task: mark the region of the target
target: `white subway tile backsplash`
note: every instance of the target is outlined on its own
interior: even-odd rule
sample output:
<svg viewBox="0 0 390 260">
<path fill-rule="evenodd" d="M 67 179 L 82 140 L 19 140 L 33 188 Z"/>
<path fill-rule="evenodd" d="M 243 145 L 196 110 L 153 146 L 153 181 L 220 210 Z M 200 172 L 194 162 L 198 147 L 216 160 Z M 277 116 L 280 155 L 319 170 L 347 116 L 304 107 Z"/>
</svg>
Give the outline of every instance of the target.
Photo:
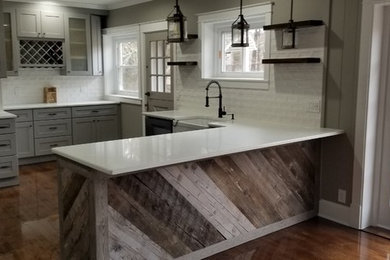
<svg viewBox="0 0 390 260">
<path fill-rule="evenodd" d="M 66 76 L 60 75 L 59 71 L 55 69 L 21 69 L 19 72 L 19 76 L 6 78 L 1 80 L 2 90 L 3 106 L 11 105 L 35 103 L 43 103 L 43 87 L 50 85 L 57 87 L 57 103 L 92 101 L 103 99 L 104 93 L 104 85 L 103 77 L 99 76 Z"/>
<path fill-rule="evenodd" d="M 322 112 L 314 113 L 308 109 L 311 101 L 316 100 L 321 104 L 323 96 L 324 68 L 325 46 L 325 26 L 320 28 L 299 30 L 299 44 L 297 49 L 289 50 L 280 50 L 277 45 L 275 34 L 271 34 L 271 58 L 290 57 L 319 57 L 323 61 L 318 64 L 286 64 L 270 65 L 270 73 L 269 90 L 254 89 L 223 88 L 228 84 L 232 86 L 232 82 L 220 81 L 223 89 L 223 102 L 228 112 L 235 113 L 237 118 L 247 118 L 258 121 L 313 127 L 321 127 L 322 117 Z M 205 101 L 205 88 L 208 82 L 201 79 L 200 65 L 193 67 L 175 67 L 176 84 L 175 89 L 175 103 L 176 109 L 182 109 L 195 110 L 204 109 Z M 176 51 L 176 60 L 191 60 L 200 61 L 200 44 L 189 45 L 184 43 Z M 210 106 L 207 110 L 213 115 L 217 114 L 218 100 L 210 100 Z M 246 83 L 255 87 L 257 83 Z"/>
</svg>

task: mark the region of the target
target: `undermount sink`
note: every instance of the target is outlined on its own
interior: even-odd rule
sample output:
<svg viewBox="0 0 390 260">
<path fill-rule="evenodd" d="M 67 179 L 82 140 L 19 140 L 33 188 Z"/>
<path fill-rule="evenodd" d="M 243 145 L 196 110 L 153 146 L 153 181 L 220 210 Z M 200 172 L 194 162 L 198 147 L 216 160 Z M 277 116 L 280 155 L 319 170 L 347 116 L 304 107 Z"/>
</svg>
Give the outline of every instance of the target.
<svg viewBox="0 0 390 260">
<path fill-rule="evenodd" d="M 228 121 L 228 119 L 222 118 L 218 118 L 198 117 L 200 118 L 196 118 L 177 120 L 174 126 L 174 132 L 179 132 L 197 130 L 205 129 L 209 128 L 222 127 L 222 125 L 218 125 L 218 122 L 224 122 Z"/>
</svg>

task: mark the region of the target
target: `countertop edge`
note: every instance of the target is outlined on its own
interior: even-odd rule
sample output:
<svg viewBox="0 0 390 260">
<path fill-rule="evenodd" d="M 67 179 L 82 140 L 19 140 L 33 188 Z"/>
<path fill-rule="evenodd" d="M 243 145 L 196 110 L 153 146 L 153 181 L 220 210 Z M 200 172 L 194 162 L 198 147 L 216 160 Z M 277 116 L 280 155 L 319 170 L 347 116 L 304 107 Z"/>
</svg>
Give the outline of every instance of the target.
<svg viewBox="0 0 390 260">
<path fill-rule="evenodd" d="M 327 129 L 332 132 L 314 134 L 309 136 L 293 138 L 293 139 L 277 141 L 263 144 L 250 146 L 246 147 L 240 147 L 236 149 L 226 150 L 210 153 L 205 156 L 195 156 L 177 159 L 162 163 L 158 163 L 141 166 L 133 169 L 129 168 L 123 169 L 118 169 L 114 170 L 102 167 L 98 165 L 78 159 L 78 158 L 66 153 L 63 153 L 59 150 L 62 148 L 56 148 L 52 149 L 53 153 L 59 156 L 76 162 L 105 174 L 109 178 L 118 177 L 132 173 L 136 173 L 141 171 L 145 171 L 167 166 L 188 162 L 208 159 L 230 154 L 232 154 L 267 148 L 299 142 L 325 138 L 340 135 L 344 133 L 344 130 L 332 129 Z"/>
<path fill-rule="evenodd" d="M 122 102 L 117 101 L 113 101 L 101 100 L 99 101 L 87 101 L 83 102 L 65 103 L 34 103 L 30 104 L 14 105 L 3 106 L 3 110 L 9 111 L 12 110 L 34 109 L 47 108 L 73 107 L 82 106 L 104 105 L 116 104 L 120 104 Z"/>
</svg>

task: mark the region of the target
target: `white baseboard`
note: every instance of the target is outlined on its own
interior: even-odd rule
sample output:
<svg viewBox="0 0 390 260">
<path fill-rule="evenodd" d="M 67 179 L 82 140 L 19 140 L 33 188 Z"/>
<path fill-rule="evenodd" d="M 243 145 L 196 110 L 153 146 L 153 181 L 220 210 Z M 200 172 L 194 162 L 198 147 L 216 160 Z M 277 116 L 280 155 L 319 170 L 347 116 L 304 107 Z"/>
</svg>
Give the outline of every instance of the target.
<svg viewBox="0 0 390 260">
<path fill-rule="evenodd" d="M 320 200 L 319 203 L 319 212 L 318 216 L 344 225 L 350 226 L 350 211 L 351 211 L 350 207 L 346 206 L 336 203 L 325 200 Z"/>
</svg>

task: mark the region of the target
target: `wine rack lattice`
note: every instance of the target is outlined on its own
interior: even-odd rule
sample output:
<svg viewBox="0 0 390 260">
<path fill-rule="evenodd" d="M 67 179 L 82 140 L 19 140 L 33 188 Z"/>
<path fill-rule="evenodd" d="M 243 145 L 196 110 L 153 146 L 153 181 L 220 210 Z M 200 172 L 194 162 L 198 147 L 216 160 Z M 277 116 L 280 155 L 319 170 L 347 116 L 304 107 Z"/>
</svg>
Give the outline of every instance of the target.
<svg viewBox="0 0 390 260">
<path fill-rule="evenodd" d="M 63 42 L 61 41 L 53 41 L 31 40 L 20 40 L 20 67 L 64 67 Z"/>
</svg>

